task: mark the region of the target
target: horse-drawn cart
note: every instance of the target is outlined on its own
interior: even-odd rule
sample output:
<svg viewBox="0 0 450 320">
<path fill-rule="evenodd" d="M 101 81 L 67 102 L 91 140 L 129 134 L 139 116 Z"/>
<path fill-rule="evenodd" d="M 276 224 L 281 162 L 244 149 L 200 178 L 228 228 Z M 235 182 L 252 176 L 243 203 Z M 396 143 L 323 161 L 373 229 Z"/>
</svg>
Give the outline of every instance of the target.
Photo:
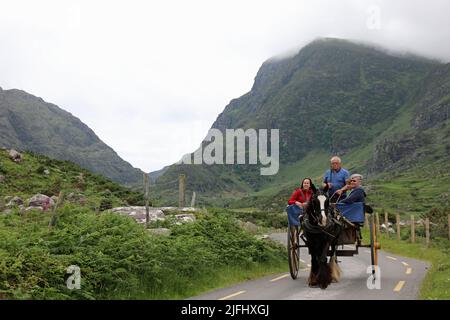
<svg viewBox="0 0 450 320">
<path fill-rule="evenodd" d="M 316 269 L 324 255 L 330 257 L 330 264 L 333 258 L 337 263 L 337 256 L 352 256 L 359 253 L 359 247 L 370 248 L 373 280 L 375 280 L 377 262 L 377 255 L 380 245 L 377 241 L 377 232 L 372 208 L 362 203 L 357 203 L 350 205 L 330 204 L 326 209 L 328 220 L 323 226 L 319 223 L 314 224 L 311 218 L 314 218 L 314 208 L 311 208 L 308 218 L 308 211 L 300 220 L 298 224 L 289 223 L 287 236 L 288 258 L 291 277 L 296 280 L 300 266 L 300 248 L 307 248 L 312 257 L 312 265 L 317 259 Z M 317 254 L 317 252 L 315 257 L 311 252 L 312 242 L 318 239 L 314 234 L 318 236 L 323 235 L 323 238 L 329 239 L 321 251 L 325 250 L 323 255 Z M 362 244 L 362 238 L 361 229 L 364 225 L 365 213 L 370 213 L 369 225 L 370 235 L 370 243 L 366 244 Z M 319 207 L 317 212 L 326 211 Z M 350 249 L 348 247 L 352 245 Z"/>
</svg>

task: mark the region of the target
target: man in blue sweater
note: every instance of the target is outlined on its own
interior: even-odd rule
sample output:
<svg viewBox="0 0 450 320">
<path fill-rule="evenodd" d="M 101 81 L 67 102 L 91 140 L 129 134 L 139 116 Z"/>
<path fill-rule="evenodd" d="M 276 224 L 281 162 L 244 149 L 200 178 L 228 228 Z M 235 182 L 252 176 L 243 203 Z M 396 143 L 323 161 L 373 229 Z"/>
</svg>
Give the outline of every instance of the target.
<svg viewBox="0 0 450 320">
<path fill-rule="evenodd" d="M 328 195 L 330 198 L 330 202 L 336 202 L 338 198 L 343 199 L 347 196 L 345 192 L 349 187 L 345 184 L 349 178 L 349 172 L 345 169 L 341 167 L 341 160 L 338 156 L 333 156 L 330 161 L 332 167 L 326 171 L 323 178 L 323 188 L 328 187 Z"/>
</svg>

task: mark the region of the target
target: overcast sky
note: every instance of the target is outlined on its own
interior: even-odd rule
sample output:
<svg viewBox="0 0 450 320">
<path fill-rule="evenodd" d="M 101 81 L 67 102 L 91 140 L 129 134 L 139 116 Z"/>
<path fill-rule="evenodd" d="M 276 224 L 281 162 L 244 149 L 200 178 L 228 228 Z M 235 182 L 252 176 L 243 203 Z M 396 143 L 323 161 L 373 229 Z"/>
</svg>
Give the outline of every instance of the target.
<svg viewBox="0 0 450 320">
<path fill-rule="evenodd" d="M 317 37 L 334 37 L 361 40 L 378 44 L 394 50 L 405 50 L 450 62 L 450 0 L 343 1 L 299 1 L 229 0 L 131 1 L 78 1 L 56 0 L 22 1 L 0 0 L 0 86 L 4 89 L 19 88 L 56 104 L 82 120 L 107 144 L 113 148 L 122 158 L 145 171 L 153 171 L 179 160 L 182 155 L 195 150 L 218 115 L 231 100 L 250 91 L 255 76 L 262 63 L 272 56 L 295 51 Z"/>
</svg>

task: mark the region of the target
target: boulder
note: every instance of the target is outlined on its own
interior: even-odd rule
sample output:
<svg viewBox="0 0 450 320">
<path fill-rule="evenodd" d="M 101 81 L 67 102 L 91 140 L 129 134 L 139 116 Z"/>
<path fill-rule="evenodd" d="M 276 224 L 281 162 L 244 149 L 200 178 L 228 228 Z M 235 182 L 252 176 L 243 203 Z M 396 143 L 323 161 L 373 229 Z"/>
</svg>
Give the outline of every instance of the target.
<svg viewBox="0 0 450 320">
<path fill-rule="evenodd" d="M 29 206 L 31 207 L 27 207 L 24 211 L 24 212 L 28 212 L 33 210 L 42 211 L 40 212 L 44 211 L 43 207 L 37 206 Z"/>
<path fill-rule="evenodd" d="M 15 206 L 23 205 L 24 202 L 23 201 L 20 197 L 16 196 L 12 198 L 6 205 L 7 208 L 11 208 Z"/>
<path fill-rule="evenodd" d="M 175 217 L 177 221 L 183 223 L 187 223 L 194 222 L 196 219 L 195 215 L 191 214 L 176 214 Z"/>
<path fill-rule="evenodd" d="M 17 151 L 13 149 L 10 149 L 8 155 L 9 153 L 9 157 L 12 161 L 17 162 L 17 163 L 22 161 L 23 159 L 23 155 Z"/>
<path fill-rule="evenodd" d="M 45 195 L 41 194 L 37 194 L 32 197 L 33 198 L 28 199 L 28 203 L 29 207 L 42 207 L 47 208 L 54 205 L 55 204 L 53 199 Z"/>
<path fill-rule="evenodd" d="M 257 233 L 258 230 L 258 226 L 249 221 L 244 222 L 240 220 L 239 221 L 238 223 L 240 227 L 249 232 L 254 234 Z"/>
<path fill-rule="evenodd" d="M 191 207 L 185 207 L 180 209 L 182 210 L 180 211 L 185 212 L 198 212 L 202 210 L 203 209 Z"/>
<path fill-rule="evenodd" d="M 140 223 L 145 223 L 146 221 L 146 208 L 143 206 L 132 206 L 130 207 L 117 207 L 110 210 L 110 212 L 117 213 L 130 216 Z M 165 220 L 165 215 L 163 211 L 159 209 L 151 208 L 149 208 L 149 222 L 152 222 L 160 220 Z"/>
</svg>

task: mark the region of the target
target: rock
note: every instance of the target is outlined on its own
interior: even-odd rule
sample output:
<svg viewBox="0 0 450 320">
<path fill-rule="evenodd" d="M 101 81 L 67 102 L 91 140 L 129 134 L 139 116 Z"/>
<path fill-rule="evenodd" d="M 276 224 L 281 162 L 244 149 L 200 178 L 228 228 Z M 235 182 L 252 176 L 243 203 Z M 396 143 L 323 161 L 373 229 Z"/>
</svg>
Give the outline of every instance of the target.
<svg viewBox="0 0 450 320">
<path fill-rule="evenodd" d="M 171 234 L 171 230 L 166 228 L 150 228 L 152 229 L 147 229 L 148 232 L 153 234 L 156 235 L 169 235 Z"/>
<path fill-rule="evenodd" d="M 194 222 L 196 219 L 195 215 L 191 214 L 177 214 L 179 215 L 175 215 L 175 218 L 179 221 L 177 222 L 186 223 Z"/>
<path fill-rule="evenodd" d="M 5 180 L 6 179 L 4 175 L 0 175 L 0 183 L 4 182 Z"/>
<path fill-rule="evenodd" d="M 197 212 L 202 210 L 199 208 L 189 207 L 185 207 L 180 209 L 182 210 L 180 211 L 185 212 Z"/>
<path fill-rule="evenodd" d="M 158 209 L 162 210 L 165 214 L 175 214 L 179 212 L 197 212 L 204 211 L 206 210 L 198 208 L 190 207 L 185 207 L 181 208 L 177 207 L 159 207 Z"/>
<path fill-rule="evenodd" d="M 42 207 L 38 206 L 29 206 L 31 207 L 27 207 L 24 211 L 24 212 L 28 212 L 34 210 L 43 212 L 41 211 L 45 211 L 44 210 Z"/>
<path fill-rule="evenodd" d="M 44 174 L 49 175 L 50 173 L 51 172 L 47 169 L 45 169 L 44 172 Z"/>
<path fill-rule="evenodd" d="M 239 223 L 240 227 L 249 232 L 254 234 L 255 233 L 258 231 L 258 226 L 257 226 L 251 222 L 248 221 L 244 222 L 240 220 L 239 219 Z"/>
<path fill-rule="evenodd" d="M 132 206 L 130 207 L 117 207 L 110 210 L 110 212 L 117 213 L 130 216 L 140 223 L 145 223 L 146 221 L 146 210 L 144 206 Z M 165 220 L 165 215 L 163 211 L 159 209 L 151 208 L 149 208 L 149 222 L 152 222 L 160 220 Z"/>
<path fill-rule="evenodd" d="M 28 205 L 31 207 L 38 207 L 49 208 L 50 206 L 54 206 L 55 203 L 54 203 L 53 199 L 45 195 L 41 194 L 37 194 L 32 197 L 33 198 L 28 199 Z"/>
<path fill-rule="evenodd" d="M 23 205 L 23 201 L 20 197 L 16 196 L 12 198 L 6 205 L 7 208 L 11 208 L 15 206 L 22 205 Z"/>
<path fill-rule="evenodd" d="M 17 163 L 21 162 L 23 159 L 23 155 L 15 150 L 14 149 L 10 149 L 12 150 L 9 150 L 9 158 L 13 161 Z"/>
</svg>

